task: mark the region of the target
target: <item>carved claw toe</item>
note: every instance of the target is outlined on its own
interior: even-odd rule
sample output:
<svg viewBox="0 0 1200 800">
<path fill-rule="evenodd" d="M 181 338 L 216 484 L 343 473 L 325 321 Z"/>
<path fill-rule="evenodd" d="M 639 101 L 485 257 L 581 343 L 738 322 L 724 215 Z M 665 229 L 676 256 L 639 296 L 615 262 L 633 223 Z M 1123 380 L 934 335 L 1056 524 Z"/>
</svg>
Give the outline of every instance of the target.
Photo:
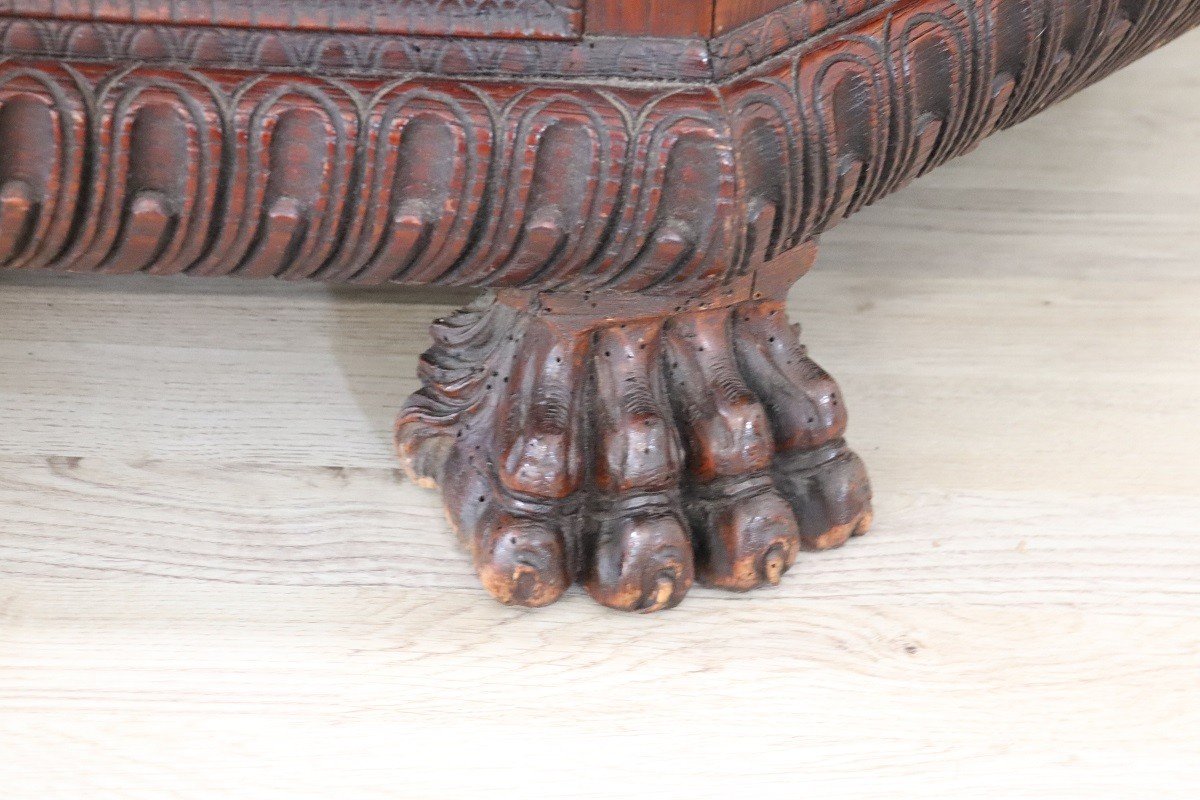
<svg viewBox="0 0 1200 800">
<path fill-rule="evenodd" d="M 482 584 L 501 602 L 534 607 L 556 601 L 574 581 L 607 608 L 645 613 L 677 606 L 694 582 L 737 592 L 779 583 L 802 550 L 831 548 L 866 530 L 871 520 L 870 491 L 863 463 L 844 445 L 845 410 L 834 381 L 808 357 L 780 302 L 744 299 L 716 307 L 701 301 L 649 311 L 641 304 L 627 314 L 598 316 L 596 297 L 553 296 L 553 313 L 539 296 L 513 294 L 435 325 L 436 345 L 423 357 L 424 388 L 414 395 L 398 422 L 396 439 L 402 455 L 421 478 L 437 477 L 445 494 L 451 521 L 470 545 Z"/>
<path fill-rule="evenodd" d="M 699 554 L 698 579 L 702 584 L 732 591 L 747 591 L 763 585 L 777 585 L 783 575 L 793 564 L 800 548 L 800 535 L 793 509 L 774 489 L 769 487 L 754 494 L 710 503 L 699 502 L 691 513 Z"/>
<path fill-rule="evenodd" d="M 873 519 L 869 481 L 862 460 L 839 439 L 817 450 L 797 454 L 789 459 L 782 459 L 775 473 L 776 483 L 790 500 L 800 523 L 801 540 L 806 550 L 823 550 L 841 546 L 852 536 L 865 534 L 869 529 Z"/>
<path fill-rule="evenodd" d="M 604 521 L 596 535 L 594 550 L 590 553 L 591 565 L 585 581 L 586 590 L 598 603 L 619 610 L 647 613 L 673 607 L 683 599 L 693 582 L 692 548 L 688 535 L 679 520 L 671 514 L 649 516 L 635 514 L 631 516 Z"/>
<path fill-rule="evenodd" d="M 498 519 L 491 522 L 477 540 L 475 550 L 476 567 L 482 584 L 498 600 L 504 604 L 537 607 L 548 605 L 558 599 L 570 584 L 562 538 L 557 532 L 535 521 L 517 519 L 501 513 Z"/>
</svg>

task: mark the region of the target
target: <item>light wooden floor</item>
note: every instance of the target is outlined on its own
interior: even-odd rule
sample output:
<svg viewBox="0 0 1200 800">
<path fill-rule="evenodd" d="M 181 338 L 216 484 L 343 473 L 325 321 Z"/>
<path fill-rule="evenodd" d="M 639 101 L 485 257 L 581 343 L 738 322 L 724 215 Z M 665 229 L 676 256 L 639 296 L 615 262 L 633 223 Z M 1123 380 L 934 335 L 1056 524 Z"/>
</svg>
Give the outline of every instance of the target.
<svg viewBox="0 0 1200 800">
<path fill-rule="evenodd" d="M 578 593 L 541 612 L 506 609 L 485 598 L 445 526 L 437 497 L 402 480 L 389 449 L 390 419 L 410 389 L 427 321 L 448 308 L 445 296 L 404 305 L 401 295 L 247 283 L 0 275 L 0 797 L 4 800 L 555 797 L 1196 797 L 1200 759 L 1200 34 L 1193 35 L 857 217 L 825 240 L 822 262 L 791 297 L 814 354 L 839 377 L 852 408 L 851 439 L 871 466 L 877 495 L 877 530 L 839 552 L 804 558 L 780 589 L 738 597 L 697 588 L 679 610 L 645 619 L 604 612 Z"/>
</svg>

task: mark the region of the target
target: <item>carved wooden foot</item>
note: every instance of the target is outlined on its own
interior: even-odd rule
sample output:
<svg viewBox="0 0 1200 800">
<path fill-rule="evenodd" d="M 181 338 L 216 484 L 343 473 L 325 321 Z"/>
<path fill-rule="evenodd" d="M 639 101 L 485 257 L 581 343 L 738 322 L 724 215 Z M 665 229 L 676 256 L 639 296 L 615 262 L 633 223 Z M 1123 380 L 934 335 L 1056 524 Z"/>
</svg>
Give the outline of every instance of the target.
<svg viewBox="0 0 1200 800">
<path fill-rule="evenodd" d="M 802 549 L 828 549 L 866 531 L 871 521 L 870 488 L 862 462 L 843 442 L 846 409 L 834 380 L 808 357 L 779 300 L 703 298 L 686 300 L 597 293 L 573 295 L 500 292 L 432 325 L 435 344 L 423 357 L 420 369 L 425 386 L 411 397 L 397 424 L 397 445 L 409 473 L 422 484 L 442 486 L 451 523 L 470 546 L 483 585 L 503 603 L 538 607 L 556 601 L 573 581 L 581 582 L 598 602 L 619 610 L 650 612 L 678 605 L 693 581 L 738 592 L 778 582 Z"/>
</svg>

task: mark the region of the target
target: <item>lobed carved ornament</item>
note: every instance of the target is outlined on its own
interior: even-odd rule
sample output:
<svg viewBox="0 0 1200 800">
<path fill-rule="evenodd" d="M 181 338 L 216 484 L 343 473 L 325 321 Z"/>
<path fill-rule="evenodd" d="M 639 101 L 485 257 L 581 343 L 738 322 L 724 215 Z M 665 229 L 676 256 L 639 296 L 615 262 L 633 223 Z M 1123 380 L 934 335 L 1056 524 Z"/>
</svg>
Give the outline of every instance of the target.
<svg viewBox="0 0 1200 800">
<path fill-rule="evenodd" d="M 8 268 L 306 278 L 345 282 L 672 293 L 708 291 L 751 274 L 866 205 L 972 146 L 995 129 L 1014 124 L 1198 23 L 1200 4 L 1178 0 L 915 0 L 888 6 L 886 15 L 766 62 L 726 83 L 588 82 L 453 80 L 418 73 L 387 79 L 245 72 L 55 61 L 8 60 L 0 69 L 0 262 Z"/>
<path fill-rule="evenodd" d="M 0 135 L 7 143 L 0 169 L 0 194 L 7 206 L 0 222 L 0 261 L 10 267 L 62 266 L 80 271 L 227 274 L 360 282 L 500 286 L 604 286 L 635 291 L 653 286 L 719 283 L 731 269 L 726 256 L 735 244 L 736 187 L 732 153 L 710 91 L 462 83 L 422 78 L 381 82 L 352 82 L 300 76 L 226 75 L 87 65 L 21 63 L 0 68 Z"/>
</svg>

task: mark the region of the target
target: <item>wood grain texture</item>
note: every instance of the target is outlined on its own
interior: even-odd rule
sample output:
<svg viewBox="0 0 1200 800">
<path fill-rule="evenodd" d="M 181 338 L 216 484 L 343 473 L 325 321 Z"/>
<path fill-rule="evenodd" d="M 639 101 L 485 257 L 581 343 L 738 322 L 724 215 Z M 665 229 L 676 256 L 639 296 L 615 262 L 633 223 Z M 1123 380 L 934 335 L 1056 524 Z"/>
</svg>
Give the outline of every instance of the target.
<svg viewBox="0 0 1200 800">
<path fill-rule="evenodd" d="M 719 35 L 778 9 L 789 4 L 789 0 L 715 0 L 715 5 L 713 9 L 713 35 Z"/>
<path fill-rule="evenodd" d="M 586 29 L 588 33 L 677 37 L 706 37 L 711 34 L 713 17 L 713 0 L 620 0 L 616 2 L 601 1 L 589 3 L 586 9 Z"/>
<path fill-rule="evenodd" d="M 853 548 L 802 561 L 779 589 L 742 597 L 697 588 L 681 608 L 652 618 L 599 613 L 581 592 L 534 614 L 483 602 L 467 557 L 453 545 L 437 496 L 406 483 L 394 469 L 389 429 L 396 404 L 417 385 L 408 365 L 426 345 L 426 320 L 462 303 L 461 295 L 399 305 L 400 295 L 254 283 L 10 274 L 0 276 L 0 772 L 5 800 L 297 798 L 495 797 L 495 787 L 536 785 L 549 796 L 756 796 L 1025 798 L 1192 798 L 1199 777 L 1200 431 L 1194 423 L 1200 399 L 1200 150 L 1200 38 L 1195 34 L 974 153 L 824 238 L 824 259 L 790 297 L 814 355 L 837 371 L 874 477 L 879 524 Z"/>
</svg>

